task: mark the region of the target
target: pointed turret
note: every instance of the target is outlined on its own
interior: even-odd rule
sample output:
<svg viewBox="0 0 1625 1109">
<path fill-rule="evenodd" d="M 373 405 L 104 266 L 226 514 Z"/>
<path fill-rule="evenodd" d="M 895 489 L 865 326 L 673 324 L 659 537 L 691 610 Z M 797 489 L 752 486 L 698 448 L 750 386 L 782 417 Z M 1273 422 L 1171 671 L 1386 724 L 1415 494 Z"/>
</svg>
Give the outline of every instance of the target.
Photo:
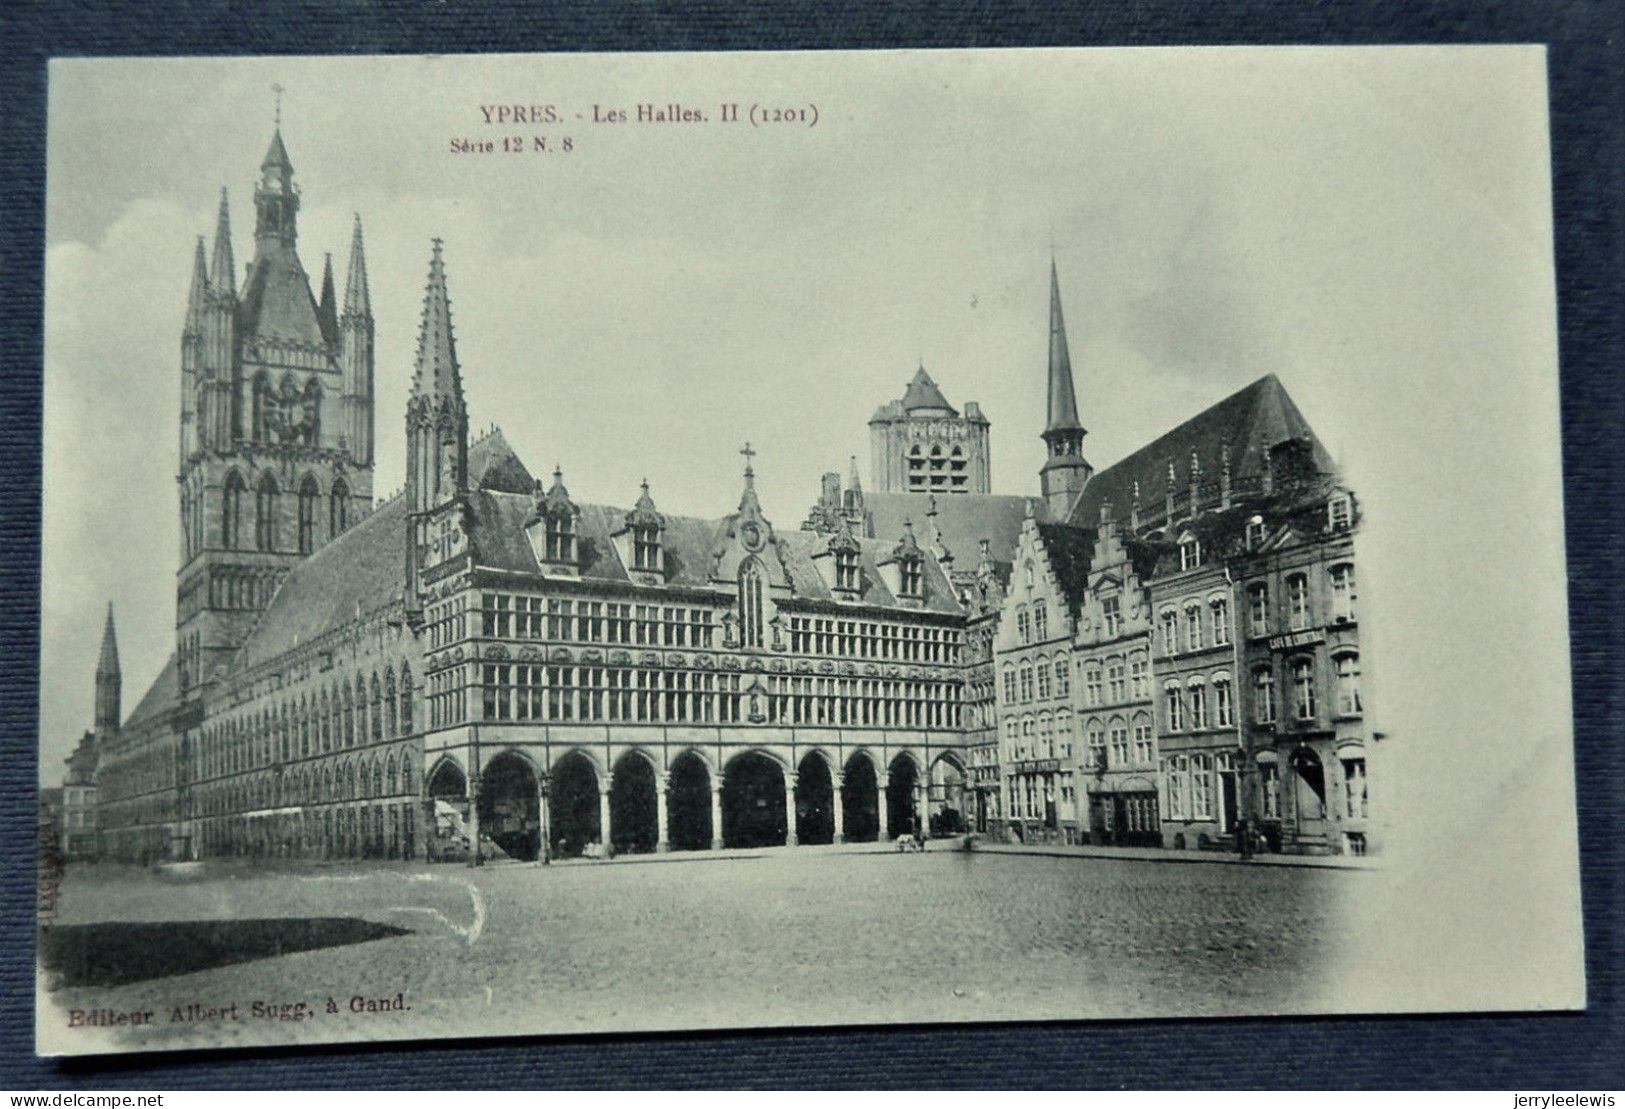
<svg viewBox="0 0 1625 1109">
<path fill-rule="evenodd" d="M 318 314 L 324 334 L 331 337 L 337 333 L 337 309 L 333 273 L 332 254 L 327 252 L 324 256 L 324 269 L 318 306 Z"/>
<path fill-rule="evenodd" d="M 458 361 L 456 356 L 442 254 L 442 240 L 434 239 L 424 302 L 412 388 L 407 411 L 409 471 L 413 508 L 418 511 L 430 509 L 465 491 L 468 428 Z"/>
<path fill-rule="evenodd" d="M 291 177 L 293 169 L 278 126 L 275 130 L 265 156 L 261 164 L 262 174 L 280 176 L 285 175 Z"/>
<path fill-rule="evenodd" d="M 234 258 L 231 240 L 229 206 L 227 190 L 222 186 L 220 197 L 212 261 L 209 276 L 213 292 L 223 296 L 234 296 L 236 292 Z"/>
<path fill-rule="evenodd" d="M 1064 520 L 1092 475 L 1092 468 L 1081 456 L 1081 445 L 1086 432 L 1078 418 L 1070 358 L 1060 298 L 1057 269 L 1052 257 L 1051 273 L 1050 324 L 1046 428 L 1042 435 L 1046 445 L 1048 458 L 1041 470 L 1041 490 L 1053 518 Z"/>
<path fill-rule="evenodd" d="M 264 259 L 282 249 L 291 249 L 297 240 L 297 215 L 300 205 L 299 193 L 294 184 L 294 171 L 278 127 L 275 131 L 265 157 L 261 164 L 261 176 L 255 191 L 256 217 L 256 261 Z"/>
<path fill-rule="evenodd" d="M 461 404 L 463 395 L 452 327 L 442 256 L 442 239 L 433 239 L 433 249 L 422 314 L 412 390 L 414 397 L 433 398 L 445 403 Z"/>
<path fill-rule="evenodd" d="M 203 323 L 203 314 L 206 308 L 209 289 L 205 252 L 204 236 L 198 235 L 195 246 L 193 271 L 189 289 L 184 331 L 187 336 L 200 333 Z"/>
<path fill-rule="evenodd" d="M 354 460 L 363 465 L 371 464 L 374 432 L 374 325 L 371 313 L 360 216 L 355 214 L 342 316 L 340 320 L 340 356 L 344 379 L 347 445 Z"/>
<path fill-rule="evenodd" d="M 345 316 L 358 315 L 370 317 L 370 298 L 364 256 L 362 225 L 358 212 L 354 217 L 351 248 L 349 260 L 346 292 L 343 308 Z"/>
<path fill-rule="evenodd" d="M 106 734 L 117 730 L 120 720 L 121 673 L 117 648 L 113 608 L 111 601 L 108 606 L 99 658 L 95 674 L 95 699 L 94 730 L 100 734 Z"/>
</svg>

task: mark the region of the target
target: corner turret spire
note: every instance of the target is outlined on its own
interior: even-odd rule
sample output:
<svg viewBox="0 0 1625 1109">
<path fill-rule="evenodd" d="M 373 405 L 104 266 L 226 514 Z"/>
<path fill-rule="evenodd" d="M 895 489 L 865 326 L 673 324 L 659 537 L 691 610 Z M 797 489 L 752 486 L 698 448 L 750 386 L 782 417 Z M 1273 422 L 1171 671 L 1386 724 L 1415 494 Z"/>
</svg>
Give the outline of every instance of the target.
<svg viewBox="0 0 1625 1109">
<path fill-rule="evenodd" d="M 201 331 L 209 288 L 205 255 L 204 237 L 200 235 L 196 239 L 193 271 L 189 289 L 184 331 L 187 334 L 195 334 Z"/>
<path fill-rule="evenodd" d="M 433 240 L 433 249 L 423 307 L 412 392 L 415 397 L 432 398 L 461 405 L 463 397 L 459 366 L 456 354 L 442 256 L 442 240 L 437 238 Z"/>
<path fill-rule="evenodd" d="M 227 189 L 221 188 L 213 253 L 209 277 L 213 290 L 220 295 L 236 295 L 235 266 L 231 240 L 229 204 Z"/>
<path fill-rule="evenodd" d="M 364 256 L 362 226 L 358 212 L 354 218 L 352 238 L 347 277 L 347 285 L 343 308 L 344 314 L 348 316 L 353 314 L 370 316 L 370 298 Z"/>
</svg>

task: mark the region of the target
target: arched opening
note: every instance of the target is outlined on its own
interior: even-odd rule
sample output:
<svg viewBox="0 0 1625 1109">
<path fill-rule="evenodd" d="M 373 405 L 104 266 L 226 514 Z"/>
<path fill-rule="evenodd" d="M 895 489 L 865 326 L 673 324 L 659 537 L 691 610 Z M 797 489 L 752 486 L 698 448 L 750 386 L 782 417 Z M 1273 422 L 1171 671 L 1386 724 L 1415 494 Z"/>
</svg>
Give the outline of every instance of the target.
<svg viewBox="0 0 1625 1109">
<path fill-rule="evenodd" d="M 668 791 L 669 846 L 673 850 L 701 850 L 710 848 L 715 834 L 711 820 L 711 787 L 710 774 L 703 760 L 694 752 L 686 752 L 673 761 L 669 774 Z"/>
<path fill-rule="evenodd" d="M 844 834 L 847 842 L 874 842 L 880 837 L 877 780 L 871 760 L 862 754 L 852 756 L 846 763 L 843 776 L 842 797 Z"/>
<path fill-rule="evenodd" d="M 556 854 L 560 857 L 579 856 L 588 843 L 602 843 L 599 797 L 598 776 L 590 760 L 578 752 L 571 752 L 563 757 L 556 765 L 551 776 L 550 805 L 551 828 Z"/>
<path fill-rule="evenodd" d="M 479 802 L 480 830 L 483 852 L 528 861 L 538 859 L 540 851 L 540 810 L 536 775 L 528 762 L 518 754 L 504 753 L 491 760 L 486 766 L 482 778 Z"/>
<path fill-rule="evenodd" d="M 613 770 L 610 800 L 611 841 L 617 853 L 649 853 L 655 850 L 659 835 L 655 772 L 648 759 L 634 753 L 628 753 L 619 760 Z"/>
<path fill-rule="evenodd" d="M 1291 766 L 1293 771 L 1295 812 L 1299 831 L 1317 833 L 1324 830 L 1323 822 L 1327 814 L 1325 778 L 1322 762 L 1314 751 L 1306 747 L 1299 747 L 1291 756 Z"/>
<path fill-rule="evenodd" d="M 932 836 L 947 836 L 960 834 L 969 831 L 966 803 L 966 777 L 963 769 L 952 756 L 944 755 L 937 758 L 931 768 L 928 791 L 929 831 Z"/>
<path fill-rule="evenodd" d="M 918 815 L 915 803 L 916 788 L 919 776 L 913 761 L 905 756 L 898 756 L 891 764 L 888 771 L 887 802 L 888 817 L 887 838 L 895 838 L 904 834 L 922 834 L 925 828 L 917 824 Z"/>
<path fill-rule="evenodd" d="M 762 754 L 746 753 L 735 758 L 725 769 L 722 801 L 724 842 L 727 847 L 779 846 L 786 844 L 787 832 L 784 776 L 778 763 Z"/>
<path fill-rule="evenodd" d="M 825 759 L 815 754 L 807 754 L 798 766 L 796 801 L 797 840 L 802 846 L 834 843 L 833 784 Z"/>
<path fill-rule="evenodd" d="M 467 810 L 466 778 L 460 767 L 449 759 L 443 759 L 436 767 L 426 783 L 426 790 L 433 812 L 433 826 L 425 831 L 428 841 L 428 856 L 430 860 L 466 858 L 468 847 L 466 820 Z M 341 822 L 327 830 L 326 835 L 331 851 L 338 849 L 343 836 L 343 828 Z M 337 784 L 329 783 L 327 797 L 332 800 L 338 789 Z"/>
</svg>

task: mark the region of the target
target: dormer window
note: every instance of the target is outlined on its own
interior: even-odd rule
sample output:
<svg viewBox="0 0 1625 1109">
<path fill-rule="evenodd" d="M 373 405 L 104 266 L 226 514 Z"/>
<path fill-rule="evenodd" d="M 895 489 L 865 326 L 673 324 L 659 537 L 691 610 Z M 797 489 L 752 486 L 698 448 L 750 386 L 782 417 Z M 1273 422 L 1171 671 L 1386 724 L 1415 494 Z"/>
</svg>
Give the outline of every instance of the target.
<svg viewBox="0 0 1625 1109">
<path fill-rule="evenodd" d="M 636 572 L 657 573 L 662 570 L 662 538 L 664 519 L 658 512 L 650 496 L 648 483 L 645 479 L 640 486 L 641 494 L 633 509 L 626 517 L 626 525 L 631 535 L 632 555 L 632 567 Z"/>
<path fill-rule="evenodd" d="M 1258 516 L 1254 516 L 1247 522 L 1245 537 L 1246 545 L 1248 550 L 1257 550 L 1261 548 L 1266 536 L 1264 520 Z"/>
<path fill-rule="evenodd" d="M 660 567 L 660 529 L 653 525 L 639 525 L 633 527 L 634 568 L 641 571 L 658 571 Z"/>
<path fill-rule="evenodd" d="M 858 556 L 856 551 L 838 549 L 835 553 L 836 581 L 837 590 L 857 592 L 859 584 Z"/>
<path fill-rule="evenodd" d="M 573 518 L 567 514 L 547 515 L 545 525 L 545 557 L 548 562 L 575 562 L 576 540 Z"/>
<path fill-rule="evenodd" d="M 1332 531 L 1347 530 L 1352 524 L 1352 508 L 1350 496 L 1346 493 L 1333 496 L 1328 503 L 1328 522 Z"/>
<path fill-rule="evenodd" d="M 898 564 L 900 577 L 900 596 L 907 598 L 917 598 L 921 596 L 923 587 L 923 562 L 915 557 L 914 559 L 900 559 Z"/>
<path fill-rule="evenodd" d="M 1179 542 L 1180 565 L 1181 571 L 1194 569 L 1201 564 L 1201 549 L 1199 541 L 1195 537 L 1187 536 Z"/>
</svg>

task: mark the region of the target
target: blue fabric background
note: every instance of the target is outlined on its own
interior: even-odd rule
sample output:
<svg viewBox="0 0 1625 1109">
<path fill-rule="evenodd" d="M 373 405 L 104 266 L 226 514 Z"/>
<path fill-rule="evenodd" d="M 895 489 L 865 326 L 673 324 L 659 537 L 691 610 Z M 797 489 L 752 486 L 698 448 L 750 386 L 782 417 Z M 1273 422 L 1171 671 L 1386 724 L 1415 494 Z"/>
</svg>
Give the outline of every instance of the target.
<svg viewBox="0 0 1625 1109">
<path fill-rule="evenodd" d="M 1625 6 L 1614 0 L 1558 0 L 1550 3 L 1380 2 L 1345 4 L 1259 0 L 1237 3 L 1155 0 L 1058 8 L 1036 3 L 779 3 L 750 5 L 562 2 L 425 4 L 170 1 L 158 7 L 79 0 L 14 0 L 0 11 L 5 57 L 0 95 L 0 531 L 0 911 L 0 1088 L 61 1090 L 93 1088 L 596 1087 L 1433 1087 L 1569 1089 L 1625 1086 L 1620 987 L 1625 792 L 1619 748 L 1625 609 L 1620 600 L 1621 440 L 1625 245 L 1622 234 Z M 236 54 L 1216 44 L 1381 44 L 1410 42 L 1549 43 L 1571 609 L 1590 1012 L 1520 1017 L 1183 1021 L 836 1030 L 827 1032 L 597 1037 L 130 1057 L 59 1063 L 32 1056 L 33 858 L 36 771 L 42 287 L 46 59 L 54 55 Z"/>
</svg>

